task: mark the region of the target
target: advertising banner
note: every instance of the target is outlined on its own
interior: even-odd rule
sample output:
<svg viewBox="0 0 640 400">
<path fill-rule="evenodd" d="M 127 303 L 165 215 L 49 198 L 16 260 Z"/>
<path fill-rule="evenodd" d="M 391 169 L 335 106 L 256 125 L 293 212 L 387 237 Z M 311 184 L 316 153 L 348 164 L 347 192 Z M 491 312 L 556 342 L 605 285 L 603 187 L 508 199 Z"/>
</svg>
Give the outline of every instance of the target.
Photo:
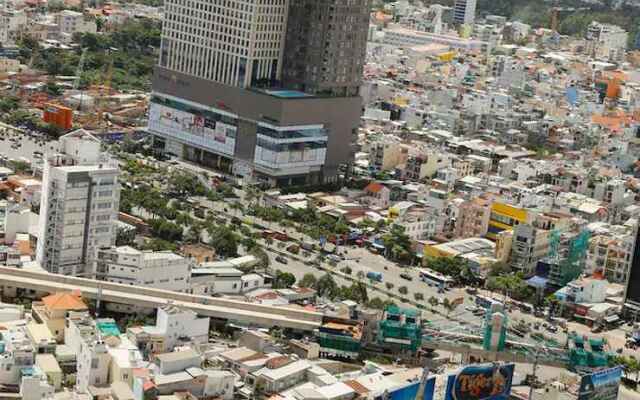
<svg viewBox="0 0 640 400">
<path fill-rule="evenodd" d="M 508 400 L 510 395 L 514 371 L 514 364 L 495 365 L 493 364 L 479 364 L 466 367 L 456 374 L 449 376 L 445 394 L 445 400 Z"/>
<path fill-rule="evenodd" d="M 436 377 L 430 377 L 425 382 L 424 391 L 421 399 L 417 398 L 420 394 L 420 381 L 414 382 L 408 385 L 389 392 L 385 392 L 382 397 L 382 400 L 433 400 L 435 389 Z"/>
<path fill-rule="evenodd" d="M 435 392 L 436 377 L 432 377 L 426 380 L 423 397 L 423 400 L 433 400 Z"/>
<path fill-rule="evenodd" d="M 578 396 L 578 400 L 614 400 L 618 398 L 619 387 L 622 375 L 622 368 L 618 366 L 619 367 L 610 368 L 594 372 L 583 376 L 581 382 Z"/>
<path fill-rule="evenodd" d="M 149 111 L 149 127 L 151 130 L 162 134 L 193 145 L 197 145 L 209 150 L 228 155 L 233 155 L 235 150 L 236 130 L 235 126 L 212 120 L 200 115 L 196 115 L 185 111 L 175 109 L 155 103 L 151 103 Z"/>
</svg>

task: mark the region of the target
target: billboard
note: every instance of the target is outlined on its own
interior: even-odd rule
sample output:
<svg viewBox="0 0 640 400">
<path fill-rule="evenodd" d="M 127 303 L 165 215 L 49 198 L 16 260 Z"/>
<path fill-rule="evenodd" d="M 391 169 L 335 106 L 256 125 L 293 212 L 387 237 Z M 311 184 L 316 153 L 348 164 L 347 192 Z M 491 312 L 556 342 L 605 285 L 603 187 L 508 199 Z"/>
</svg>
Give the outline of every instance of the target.
<svg viewBox="0 0 640 400">
<path fill-rule="evenodd" d="M 609 368 L 591 373 L 582 377 L 578 396 L 578 400 L 614 400 L 618 398 L 618 392 L 622 374 L 622 368 L 618 366 L 618 367 Z"/>
<path fill-rule="evenodd" d="M 420 393 L 420 381 L 416 381 L 406 386 L 389 392 L 385 392 L 381 398 L 383 400 L 433 400 L 435 389 L 436 377 L 432 377 L 425 380 L 424 391 L 421 399 L 416 398 Z"/>
<path fill-rule="evenodd" d="M 233 156 L 235 151 L 235 146 L 237 131 L 236 127 L 219 121 L 215 121 L 205 117 L 151 102 L 149 110 L 149 129 L 162 135 L 192 145 L 226 155 Z"/>
<path fill-rule="evenodd" d="M 495 365 L 493 364 L 479 364 L 466 367 L 456 374 L 449 376 L 445 393 L 445 400 L 505 400 L 509 398 L 511 391 L 513 376 L 515 367 L 514 364 Z"/>
</svg>

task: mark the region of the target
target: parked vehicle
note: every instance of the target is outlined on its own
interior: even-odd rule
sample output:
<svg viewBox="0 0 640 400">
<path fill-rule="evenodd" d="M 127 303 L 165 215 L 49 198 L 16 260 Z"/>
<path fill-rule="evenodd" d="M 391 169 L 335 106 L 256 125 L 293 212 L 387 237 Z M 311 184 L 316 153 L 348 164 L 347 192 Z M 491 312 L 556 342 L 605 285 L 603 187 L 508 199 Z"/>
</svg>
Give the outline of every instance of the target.
<svg viewBox="0 0 640 400">
<path fill-rule="evenodd" d="M 280 255 L 275 258 L 276 261 L 282 264 L 288 264 L 288 259 L 285 257 Z"/>
<path fill-rule="evenodd" d="M 298 254 L 300 250 L 300 246 L 296 244 L 293 244 L 287 247 L 287 251 L 293 254 Z"/>
<path fill-rule="evenodd" d="M 400 276 L 401 278 L 406 280 L 411 281 L 413 280 L 413 278 L 410 274 L 406 273 L 401 273 Z"/>
<path fill-rule="evenodd" d="M 369 271 L 368 273 L 367 271 L 366 277 L 371 280 L 377 281 L 378 282 L 382 282 L 383 278 L 383 277 L 382 273 L 373 271 Z"/>
</svg>

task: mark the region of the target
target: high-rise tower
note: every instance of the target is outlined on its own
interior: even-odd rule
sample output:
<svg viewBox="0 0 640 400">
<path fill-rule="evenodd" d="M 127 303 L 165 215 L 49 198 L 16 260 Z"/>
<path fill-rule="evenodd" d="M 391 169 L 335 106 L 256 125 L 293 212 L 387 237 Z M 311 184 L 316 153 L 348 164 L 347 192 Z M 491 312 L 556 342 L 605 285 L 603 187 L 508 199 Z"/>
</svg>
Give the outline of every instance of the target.
<svg viewBox="0 0 640 400">
<path fill-rule="evenodd" d="M 475 20 L 476 6 L 476 0 L 455 0 L 454 9 L 454 22 L 458 24 L 473 24 Z"/>
<path fill-rule="evenodd" d="M 284 84 L 305 92 L 333 96 L 358 96 L 362 78 L 369 22 L 370 0 L 297 0 L 290 3 L 286 38 L 283 77 Z"/>
<path fill-rule="evenodd" d="M 303 184 L 336 180 L 341 165 L 351 162 L 361 111 L 361 99 L 358 95 L 364 61 L 369 17 L 369 0 L 166 0 L 160 59 L 155 71 L 149 115 L 149 129 L 157 149 L 251 181 L 277 185 Z M 311 12 L 315 21 L 309 20 L 304 10 Z"/>
</svg>

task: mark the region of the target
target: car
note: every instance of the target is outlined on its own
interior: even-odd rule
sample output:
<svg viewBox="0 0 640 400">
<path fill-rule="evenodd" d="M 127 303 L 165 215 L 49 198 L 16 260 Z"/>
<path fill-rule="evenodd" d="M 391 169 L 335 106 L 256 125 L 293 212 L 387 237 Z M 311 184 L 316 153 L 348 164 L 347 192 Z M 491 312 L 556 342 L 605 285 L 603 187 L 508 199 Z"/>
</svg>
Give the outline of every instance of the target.
<svg viewBox="0 0 640 400">
<path fill-rule="evenodd" d="M 469 306 L 465 306 L 465 310 L 469 311 L 473 313 L 475 313 L 478 309 L 477 307 L 472 305 L 467 305 Z"/>
<path fill-rule="evenodd" d="M 467 293 L 471 295 L 473 295 L 477 294 L 478 291 L 477 288 L 471 287 L 467 287 L 466 290 Z"/>
<path fill-rule="evenodd" d="M 411 281 L 413 280 L 413 277 L 407 273 L 401 273 L 400 276 L 401 278 L 406 280 Z"/>
<path fill-rule="evenodd" d="M 558 328 L 557 327 L 553 325 L 549 325 L 547 328 L 548 331 L 552 333 L 556 333 L 558 330 Z"/>
<path fill-rule="evenodd" d="M 485 309 L 481 308 L 477 308 L 474 312 L 473 310 L 473 315 L 478 316 L 486 315 L 485 314 Z"/>
<path fill-rule="evenodd" d="M 280 255 L 275 258 L 276 261 L 282 264 L 288 264 L 288 259 L 285 257 Z"/>
</svg>

